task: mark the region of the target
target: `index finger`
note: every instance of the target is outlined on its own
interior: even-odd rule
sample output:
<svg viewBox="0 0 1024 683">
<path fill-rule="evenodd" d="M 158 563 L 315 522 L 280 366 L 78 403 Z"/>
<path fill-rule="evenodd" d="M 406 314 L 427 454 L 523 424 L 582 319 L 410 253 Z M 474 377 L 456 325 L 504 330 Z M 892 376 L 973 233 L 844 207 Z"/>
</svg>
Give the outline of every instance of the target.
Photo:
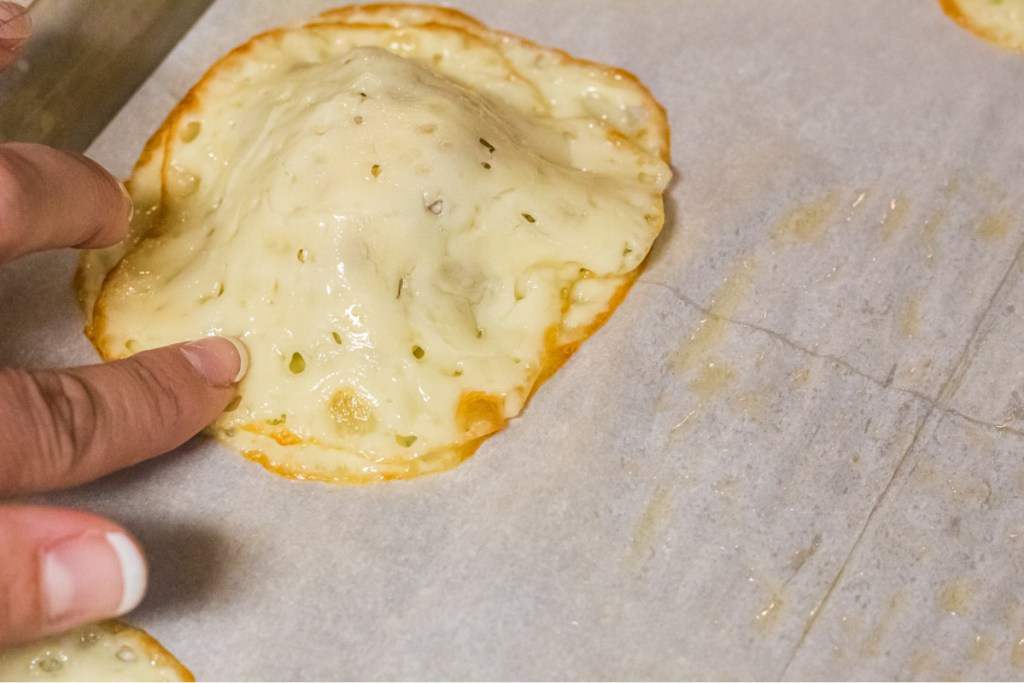
<svg viewBox="0 0 1024 683">
<path fill-rule="evenodd" d="M 83 156 L 66 153 L 39 144 L 9 143 L 0 145 L 0 263 L 34 251 L 69 246 L 93 248 L 115 244 L 127 234 L 132 204 L 122 184 L 97 163 Z"/>
<path fill-rule="evenodd" d="M 247 352 L 238 340 L 209 337 L 189 343 L 141 352 L 131 357 L 105 364 L 60 371 L 33 371 L 0 369 L 0 494 L 0 498 L 81 484 L 181 445 L 217 417 L 233 397 L 236 385 L 247 367 Z"/>
</svg>

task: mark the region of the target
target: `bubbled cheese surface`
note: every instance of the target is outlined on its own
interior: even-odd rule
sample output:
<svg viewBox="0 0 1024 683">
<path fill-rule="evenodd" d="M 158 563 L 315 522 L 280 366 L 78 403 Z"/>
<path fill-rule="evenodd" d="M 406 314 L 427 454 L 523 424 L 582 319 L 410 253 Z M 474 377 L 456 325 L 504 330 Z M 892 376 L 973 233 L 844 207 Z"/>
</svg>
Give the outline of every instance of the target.
<svg viewBox="0 0 1024 683">
<path fill-rule="evenodd" d="M 190 672 L 148 634 L 117 621 L 107 621 L 81 627 L 25 645 L 0 652 L 0 681 L 194 681 Z"/>
<path fill-rule="evenodd" d="M 84 259 L 79 289 L 91 319 L 86 331 L 107 358 L 210 334 L 238 335 L 250 350 L 251 366 L 232 404 L 211 428 L 215 436 L 277 472 L 301 478 L 354 482 L 407 477 L 452 467 L 520 411 L 534 389 L 604 319 L 625 292 L 663 223 L 662 192 L 669 179 L 665 114 L 632 76 L 490 31 L 466 16 L 430 7 L 380 6 L 336 11 L 310 23 L 261 35 L 217 63 L 152 138 L 129 184 L 137 208 L 130 243 Z"/>
</svg>

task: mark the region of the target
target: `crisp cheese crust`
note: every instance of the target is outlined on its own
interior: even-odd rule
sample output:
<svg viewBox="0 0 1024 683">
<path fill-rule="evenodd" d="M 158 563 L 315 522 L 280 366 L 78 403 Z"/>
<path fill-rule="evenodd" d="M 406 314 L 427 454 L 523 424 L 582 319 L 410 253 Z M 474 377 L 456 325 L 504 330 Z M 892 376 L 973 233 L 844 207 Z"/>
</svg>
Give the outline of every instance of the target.
<svg viewBox="0 0 1024 683">
<path fill-rule="evenodd" d="M 367 5 L 330 10 L 312 21 L 259 35 L 219 60 L 173 111 L 145 148 L 128 185 L 138 208 L 127 243 L 85 256 L 77 279 L 89 336 L 105 359 L 213 333 L 239 336 L 250 349 L 251 366 L 236 399 L 210 428 L 214 436 L 281 475 L 335 482 L 360 482 L 411 477 L 454 467 L 522 410 L 531 393 L 603 322 L 623 297 L 664 222 L 662 194 L 670 178 L 666 114 L 642 84 L 627 72 L 583 61 L 491 29 L 456 11 L 420 5 Z"/>
<path fill-rule="evenodd" d="M 193 681 L 194 677 L 179 661 L 147 633 L 116 620 L 110 620 L 80 627 L 21 646 L 0 652 L 0 681 Z"/>
</svg>

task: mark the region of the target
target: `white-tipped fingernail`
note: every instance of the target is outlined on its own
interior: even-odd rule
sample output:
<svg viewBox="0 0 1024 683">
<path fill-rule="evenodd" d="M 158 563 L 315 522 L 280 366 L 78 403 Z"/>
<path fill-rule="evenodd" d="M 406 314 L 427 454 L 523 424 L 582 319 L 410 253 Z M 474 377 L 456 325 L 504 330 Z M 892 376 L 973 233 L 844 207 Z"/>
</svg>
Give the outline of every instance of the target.
<svg viewBox="0 0 1024 683">
<path fill-rule="evenodd" d="M 181 346 L 181 351 L 189 362 L 207 381 L 211 386 L 224 387 L 236 383 L 246 374 L 249 364 L 249 353 L 241 341 L 232 337 L 208 337 Z M 227 345 L 234 346 L 234 351 L 229 350 Z"/>
<path fill-rule="evenodd" d="M 63 540 L 46 550 L 41 559 L 42 586 L 49 620 L 53 623 L 67 623 L 98 619 L 121 615 L 137 606 L 145 592 L 147 581 L 147 570 L 145 561 L 134 542 L 121 532 L 96 533 L 92 532 Z"/>
<path fill-rule="evenodd" d="M 124 614 L 135 608 L 141 601 L 145 594 L 148 574 L 146 564 L 135 543 L 124 534 L 117 532 L 108 532 L 105 539 L 114 550 L 120 563 L 123 589 L 121 601 L 117 609 L 116 615 Z"/>
<path fill-rule="evenodd" d="M 127 219 L 129 223 L 134 215 L 134 201 L 124 182 L 119 181 L 119 186 L 126 205 Z"/>
<path fill-rule="evenodd" d="M 240 339 L 233 337 L 226 337 L 235 347 L 239 356 L 239 368 L 238 372 L 234 378 L 232 383 L 237 383 L 247 374 L 249 366 L 249 353 L 247 348 Z"/>
</svg>

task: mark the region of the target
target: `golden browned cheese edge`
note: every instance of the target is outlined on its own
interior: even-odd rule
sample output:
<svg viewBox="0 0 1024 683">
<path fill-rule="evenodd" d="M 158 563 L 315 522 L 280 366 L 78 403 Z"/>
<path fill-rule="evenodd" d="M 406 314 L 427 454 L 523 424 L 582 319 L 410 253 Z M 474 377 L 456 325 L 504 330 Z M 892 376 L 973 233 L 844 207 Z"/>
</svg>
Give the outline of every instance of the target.
<svg viewBox="0 0 1024 683">
<path fill-rule="evenodd" d="M 634 74 L 627 70 L 574 56 L 559 48 L 542 46 L 531 40 L 511 33 L 491 28 L 474 17 L 454 9 L 426 4 L 410 3 L 371 3 L 362 5 L 356 4 L 325 11 L 307 25 L 326 23 L 348 24 L 348 17 L 358 12 L 385 14 L 389 11 L 398 11 L 408 7 L 427 12 L 433 11 L 438 15 L 417 26 L 435 24 L 452 28 L 487 38 L 493 43 L 499 45 L 504 41 L 513 42 L 531 49 L 557 55 L 563 64 L 570 63 L 578 67 L 599 69 L 607 75 L 627 80 L 645 94 L 655 116 L 660 140 L 659 156 L 666 164 L 671 163 L 670 140 L 670 130 L 666 111 L 647 86 Z"/>
<path fill-rule="evenodd" d="M 941 7 L 946 14 L 964 29 L 985 40 L 1002 48 L 1019 51 L 1024 51 L 1024 42 L 1015 41 L 1004 34 L 1000 34 L 976 23 L 962 10 L 958 0 L 938 0 Z"/>
<path fill-rule="evenodd" d="M 486 25 L 470 15 L 455 9 L 422 3 L 368 3 L 364 4 L 354 4 L 326 10 L 305 25 L 323 22 L 336 23 L 353 23 L 352 16 L 359 13 L 371 15 L 378 14 L 387 16 L 391 12 L 411 9 L 434 14 L 431 21 L 458 27 L 487 29 Z"/>
<path fill-rule="evenodd" d="M 276 474 L 291 479 L 336 484 L 360 484 L 413 478 L 427 474 L 435 474 L 450 470 L 471 457 L 485 440 L 508 427 L 509 418 L 499 423 L 495 423 L 491 432 L 462 443 L 440 448 L 418 457 L 417 460 L 429 459 L 433 456 L 443 456 L 437 466 L 425 471 L 420 468 L 410 468 L 411 461 L 404 462 L 405 467 L 386 462 L 377 463 L 383 468 L 371 474 L 342 471 L 333 474 L 321 471 L 309 471 L 273 461 L 268 454 L 258 449 L 242 451 L 243 456 Z M 545 358 L 534 380 L 521 387 L 527 394 L 521 413 L 527 409 L 529 402 L 542 384 L 552 377 L 590 337 L 603 326 L 626 297 L 642 270 L 642 266 L 629 274 L 623 285 L 618 288 L 609 301 L 609 307 L 595 317 L 578 339 L 565 345 L 549 344 Z M 252 427 L 253 433 L 277 440 L 273 436 L 262 433 L 261 425 L 255 423 L 241 428 Z M 552 327 L 547 335 L 549 342 L 557 337 L 557 330 Z M 316 443 L 305 441 L 294 434 L 297 443 Z"/>
<path fill-rule="evenodd" d="M 106 275 L 94 302 L 92 317 L 84 321 L 84 333 L 104 361 L 114 360 L 114 355 L 105 350 L 100 341 L 103 331 L 106 317 L 103 303 L 103 293 L 110 277 L 117 269 L 116 264 Z M 148 161 L 158 148 L 166 144 L 166 133 L 171 119 L 177 109 L 176 105 L 146 142 L 140 155 L 133 167 L 132 175 Z M 81 255 L 73 279 L 73 286 L 80 309 L 84 315 L 86 308 L 84 283 L 87 252 Z M 133 181 L 131 177 L 123 182 L 131 194 Z"/>
<path fill-rule="evenodd" d="M 141 645 L 151 660 L 157 653 L 163 656 L 169 661 L 169 666 L 177 672 L 182 681 L 194 682 L 195 678 L 193 673 L 172 653 L 154 637 L 144 630 L 120 620 L 112 619 L 101 623 L 118 627 L 131 629 L 134 635 L 141 641 Z"/>
</svg>

